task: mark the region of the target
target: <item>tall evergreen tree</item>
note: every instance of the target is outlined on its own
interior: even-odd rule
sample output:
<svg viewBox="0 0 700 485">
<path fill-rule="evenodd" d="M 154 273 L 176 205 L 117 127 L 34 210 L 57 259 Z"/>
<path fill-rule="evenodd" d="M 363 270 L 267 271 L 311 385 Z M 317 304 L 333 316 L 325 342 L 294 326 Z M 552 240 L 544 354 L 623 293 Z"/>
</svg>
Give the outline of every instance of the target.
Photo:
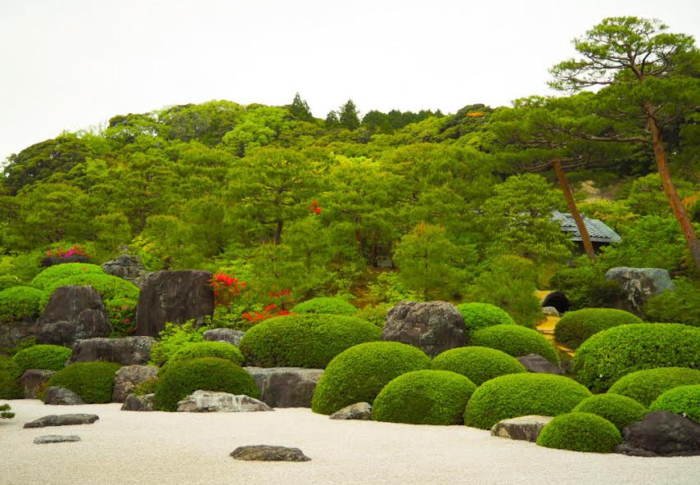
<svg viewBox="0 0 700 485">
<path fill-rule="evenodd" d="M 356 106 L 352 100 L 348 100 L 340 109 L 339 118 L 340 125 L 345 128 L 352 131 L 360 127 L 359 113 Z"/>
<path fill-rule="evenodd" d="M 291 105 L 289 109 L 290 113 L 297 119 L 301 121 L 313 121 L 313 116 L 308 105 L 306 101 L 301 98 L 299 93 L 297 92 Z"/>
</svg>

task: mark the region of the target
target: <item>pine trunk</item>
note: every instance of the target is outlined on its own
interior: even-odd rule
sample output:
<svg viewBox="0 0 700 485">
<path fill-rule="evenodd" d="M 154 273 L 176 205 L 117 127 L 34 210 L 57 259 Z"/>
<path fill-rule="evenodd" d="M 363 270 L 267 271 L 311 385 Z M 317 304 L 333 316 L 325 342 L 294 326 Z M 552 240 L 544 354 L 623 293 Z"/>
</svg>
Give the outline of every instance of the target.
<svg viewBox="0 0 700 485">
<path fill-rule="evenodd" d="M 564 171 L 559 159 L 554 159 L 552 163 L 555 173 L 564 195 L 568 207 L 573 217 L 579 231 L 586 254 L 591 260 L 595 260 L 595 251 L 583 219 L 579 212 Z"/>
</svg>

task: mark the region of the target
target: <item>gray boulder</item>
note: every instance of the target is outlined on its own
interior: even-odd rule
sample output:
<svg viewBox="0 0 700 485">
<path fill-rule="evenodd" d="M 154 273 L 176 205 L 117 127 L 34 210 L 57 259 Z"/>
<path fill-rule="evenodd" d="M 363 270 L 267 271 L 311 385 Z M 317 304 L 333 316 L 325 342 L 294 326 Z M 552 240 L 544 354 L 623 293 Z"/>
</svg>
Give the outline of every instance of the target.
<svg viewBox="0 0 700 485">
<path fill-rule="evenodd" d="M 609 269 L 604 278 L 619 282 L 622 293 L 621 297 L 612 305 L 617 308 L 631 312 L 637 315 L 641 315 L 643 306 L 651 296 L 657 295 L 666 290 L 673 290 L 675 287 L 667 270 L 658 268 L 639 268 L 618 267 Z"/>
<path fill-rule="evenodd" d="M 36 437 L 33 442 L 36 444 L 47 444 L 67 442 L 76 442 L 81 441 L 81 437 L 74 435 L 46 435 L 44 436 Z"/>
<path fill-rule="evenodd" d="M 8 349 L 16 347 L 21 341 L 31 338 L 35 338 L 39 330 L 39 325 L 37 320 L 25 320 L 19 321 L 7 322 L 0 324 L 0 348 L 6 348 Z"/>
<path fill-rule="evenodd" d="M 107 262 L 102 265 L 103 270 L 108 274 L 114 276 L 127 280 L 140 288 L 148 275 L 148 273 L 137 255 L 122 254 L 113 260 Z"/>
<path fill-rule="evenodd" d="M 125 400 L 123 405 L 121 408 L 122 411 L 137 411 L 141 412 L 154 411 L 153 406 L 154 394 L 149 394 L 140 396 L 135 394 L 129 394 Z"/>
<path fill-rule="evenodd" d="M 217 328 L 215 329 L 208 330 L 203 333 L 203 338 L 208 341 L 223 342 L 229 343 L 237 347 L 246 332 L 238 331 L 226 328 Z"/>
<path fill-rule="evenodd" d="M 466 345 L 466 335 L 464 319 L 458 310 L 450 303 L 437 301 L 421 303 L 408 301 L 404 301 L 391 308 L 387 314 L 386 321 L 383 332 L 383 340 L 400 342 L 418 347 L 432 358 L 447 350 Z"/>
<path fill-rule="evenodd" d="M 245 395 L 235 395 L 223 392 L 204 391 L 198 390 L 189 396 L 178 402 L 177 412 L 250 412 L 273 411 L 273 409 L 263 402 Z"/>
<path fill-rule="evenodd" d="M 49 405 L 80 405 L 85 404 L 81 397 L 66 388 L 53 386 L 46 389 L 44 400 L 44 404 Z"/>
<path fill-rule="evenodd" d="M 298 448 L 291 448 L 278 446 L 260 445 L 252 445 L 250 446 L 243 446 L 237 448 L 229 455 L 237 460 L 250 461 L 273 461 L 296 462 L 306 462 L 312 460 L 307 456 Z"/>
<path fill-rule="evenodd" d="M 323 373 L 323 369 L 312 369 L 288 367 L 272 368 L 246 367 L 246 369 L 253 378 L 260 392 L 260 400 L 272 407 L 288 408 L 293 407 L 311 407 L 311 401 L 318 381 Z"/>
<path fill-rule="evenodd" d="M 531 415 L 508 419 L 499 422 L 491 428 L 490 435 L 515 440 L 521 440 L 531 442 L 536 442 L 539 435 L 544 426 L 550 422 L 553 418 L 548 416 Z"/>
<path fill-rule="evenodd" d="M 24 393 L 25 398 L 30 399 L 37 399 L 39 395 L 44 389 L 48 381 L 55 372 L 55 371 L 36 369 L 29 369 L 23 373 L 20 379 L 20 383 Z"/>
<path fill-rule="evenodd" d="M 345 407 L 331 415 L 329 419 L 338 420 L 371 420 L 372 410 L 372 406 L 368 403 L 364 402 L 360 402 Z"/>
<path fill-rule="evenodd" d="M 642 421 L 633 424 L 623 429 L 623 443 L 616 448 L 614 452 L 634 456 L 700 456 L 700 425 L 683 416 L 666 411 L 652 411 L 645 416 Z"/>
<path fill-rule="evenodd" d="M 546 307 L 542 307 L 542 313 L 546 316 L 560 317 L 560 313 L 559 312 L 555 307 L 551 306 L 544 306 Z"/>
<path fill-rule="evenodd" d="M 90 261 L 89 256 L 72 255 L 67 257 L 59 256 L 47 256 L 43 258 L 41 266 L 45 268 L 62 264 L 71 263 L 89 263 Z"/>
<path fill-rule="evenodd" d="M 158 368 L 153 366 L 135 365 L 122 367 L 115 373 L 114 388 L 112 402 L 124 402 L 129 395 L 132 394 L 137 385 L 145 381 L 157 378 L 158 372 Z"/>
<path fill-rule="evenodd" d="M 157 342 L 153 337 L 137 336 L 132 336 L 123 338 L 94 338 L 78 340 L 73 347 L 73 352 L 68 363 L 83 362 L 108 361 L 118 363 L 125 366 L 138 365 L 144 365 L 148 363 L 152 346 Z"/>
<path fill-rule="evenodd" d="M 43 417 L 28 423 L 25 423 L 24 428 L 37 428 L 76 425 L 85 425 L 94 423 L 100 418 L 96 415 L 90 414 L 66 414 L 64 415 L 51 415 Z"/>
<path fill-rule="evenodd" d="M 527 354 L 527 355 L 515 358 L 531 373 L 541 373 L 559 375 L 563 375 L 562 369 L 553 364 L 543 357 L 537 354 Z"/>
</svg>

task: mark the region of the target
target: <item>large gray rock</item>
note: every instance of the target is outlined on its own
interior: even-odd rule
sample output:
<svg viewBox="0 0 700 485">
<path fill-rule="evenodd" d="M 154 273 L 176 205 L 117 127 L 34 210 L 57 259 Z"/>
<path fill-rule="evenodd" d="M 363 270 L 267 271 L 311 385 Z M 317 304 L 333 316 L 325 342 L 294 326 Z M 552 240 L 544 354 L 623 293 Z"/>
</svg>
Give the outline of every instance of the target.
<svg viewBox="0 0 700 485">
<path fill-rule="evenodd" d="M 44 389 L 46 384 L 51 377 L 56 372 L 54 371 L 38 369 L 29 369 L 23 373 L 20 379 L 20 383 L 23 389 L 24 397 L 28 399 L 37 399 L 39 395 Z"/>
<path fill-rule="evenodd" d="M 527 354 L 527 355 L 515 358 L 531 373 L 542 373 L 558 375 L 563 375 L 562 369 L 553 364 L 543 357 L 537 354 Z"/>
<path fill-rule="evenodd" d="M 103 270 L 108 274 L 127 280 L 140 288 L 148 275 L 148 273 L 137 255 L 122 254 L 113 260 L 107 262 L 102 265 Z"/>
<path fill-rule="evenodd" d="M 522 440 L 532 442 L 536 442 L 539 435 L 544 426 L 550 422 L 553 418 L 548 416 L 531 415 L 503 420 L 499 422 L 491 428 L 491 435 L 515 440 Z"/>
<path fill-rule="evenodd" d="M 297 462 L 306 462 L 312 460 L 307 456 L 298 448 L 291 448 L 278 446 L 260 445 L 252 445 L 250 446 L 242 446 L 235 449 L 230 456 L 237 460 L 250 461 L 274 461 Z"/>
<path fill-rule="evenodd" d="M 466 336 L 464 319 L 458 310 L 450 303 L 437 301 L 424 303 L 404 301 L 391 308 L 387 314 L 386 321 L 383 332 L 383 340 L 400 342 L 418 347 L 432 358 L 447 350 L 466 345 Z"/>
<path fill-rule="evenodd" d="M 31 338 L 35 338 L 39 330 L 39 325 L 37 320 L 25 320 L 21 321 L 17 321 L 0 323 L 0 348 L 10 349 L 15 347 L 22 341 Z"/>
<path fill-rule="evenodd" d="M 46 389 L 44 400 L 44 404 L 49 405 L 80 405 L 85 404 L 81 397 L 67 388 L 53 386 Z"/>
<path fill-rule="evenodd" d="M 33 442 L 36 444 L 47 444 L 67 442 L 76 442 L 81 441 L 80 437 L 76 435 L 46 435 L 44 436 L 36 437 Z"/>
<path fill-rule="evenodd" d="M 115 373 L 114 388 L 112 399 L 113 402 L 124 402 L 129 395 L 132 394 L 137 385 L 148 380 L 156 379 L 158 374 L 158 368 L 153 366 L 135 365 L 122 367 Z"/>
<path fill-rule="evenodd" d="M 652 411 L 645 416 L 642 421 L 633 424 L 623 429 L 623 443 L 616 448 L 614 452 L 635 456 L 695 456 L 700 455 L 700 425 L 683 416 L 666 411 Z"/>
<path fill-rule="evenodd" d="M 24 428 L 37 428 L 76 425 L 82 425 L 91 424 L 95 422 L 100 418 L 96 415 L 90 414 L 67 414 L 63 415 L 51 415 L 40 418 L 28 423 L 25 423 Z"/>
<path fill-rule="evenodd" d="M 335 420 L 371 420 L 372 410 L 372 406 L 368 403 L 364 402 L 360 402 L 345 407 L 334 413 L 330 417 L 330 419 Z"/>
<path fill-rule="evenodd" d="M 140 336 L 134 336 L 122 338 L 95 338 L 80 340 L 76 342 L 73 348 L 73 352 L 68 363 L 83 362 L 107 361 L 118 363 L 125 366 L 138 365 L 144 365 L 148 363 L 152 346 L 157 342 L 153 337 Z"/>
<path fill-rule="evenodd" d="M 37 343 L 57 345 L 72 347 L 77 340 L 99 337 L 107 337 L 112 330 L 100 294 L 90 286 L 66 286 L 58 288 L 53 292 L 45 309 L 39 320 L 39 327 L 37 335 Z"/>
<path fill-rule="evenodd" d="M 263 402 L 245 395 L 234 395 L 229 393 L 197 390 L 197 391 L 178 402 L 177 412 L 250 412 L 275 411 Z"/>
<path fill-rule="evenodd" d="M 237 347 L 246 332 L 238 331 L 226 328 L 217 328 L 215 329 L 208 330 L 203 333 L 203 338 L 208 341 L 223 342 L 229 343 Z"/>
<path fill-rule="evenodd" d="M 205 271 L 159 271 L 149 275 L 143 283 L 136 312 L 137 335 L 156 337 L 168 321 L 180 324 L 192 319 L 201 319 L 206 316 L 213 317 L 214 307 L 214 294 L 209 282 L 212 274 Z"/>
<path fill-rule="evenodd" d="M 153 411 L 154 394 L 148 394 L 140 396 L 135 394 L 129 394 L 120 410 L 125 411 L 138 411 L 142 412 Z"/>
<path fill-rule="evenodd" d="M 270 368 L 246 367 L 246 369 L 253 378 L 260 392 L 260 400 L 272 407 L 288 408 L 293 407 L 311 407 L 311 401 L 318 381 L 323 373 L 323 369 L 312 369 L 289 367 Z"/>
<path fill-rule="evenodd" d="M 611 269 L 606 273 L 605 278 L 619 283 L 622 291 L 622 297 L 617 300 L 613 305 L 617 308 L 631 312 L 638 315 L 642 315 L 642 308 L 648 299 L 652 296 L 657 295 L 666 290 L 673 290 L 675 286 L 671 279 L 668 270 L 657 268 L 639 268 L 617 267 Z"/>
</svg>

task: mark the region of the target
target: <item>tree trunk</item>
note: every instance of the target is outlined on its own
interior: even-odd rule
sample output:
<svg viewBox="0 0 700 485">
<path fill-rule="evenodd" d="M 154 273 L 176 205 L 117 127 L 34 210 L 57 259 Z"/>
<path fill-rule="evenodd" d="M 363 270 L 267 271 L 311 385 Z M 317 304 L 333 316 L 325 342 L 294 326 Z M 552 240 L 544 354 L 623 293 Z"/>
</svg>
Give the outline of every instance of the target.
<svg viewBox="0 0 700 485">
<path fill-rule="evenodd" d="M 283 224 L 284 224 L 282 220 L 278 220 L 276 223 L 276 228 L 274 238 L 274 244 L 276 245 L 280 245 L 281 243 L 281 237 L 283 228 Z"/>
<path fill-rule="evenodd" d="M 595 251 L 583 219 L 578 210 L 561 163 L 560 159 L 554 159 L 552 163 L 555 173 L 564 195 L 568 208 L 572 215 L 579 231 L 586 254 L 592 260 L 596 260 Z"/>
</svg>

